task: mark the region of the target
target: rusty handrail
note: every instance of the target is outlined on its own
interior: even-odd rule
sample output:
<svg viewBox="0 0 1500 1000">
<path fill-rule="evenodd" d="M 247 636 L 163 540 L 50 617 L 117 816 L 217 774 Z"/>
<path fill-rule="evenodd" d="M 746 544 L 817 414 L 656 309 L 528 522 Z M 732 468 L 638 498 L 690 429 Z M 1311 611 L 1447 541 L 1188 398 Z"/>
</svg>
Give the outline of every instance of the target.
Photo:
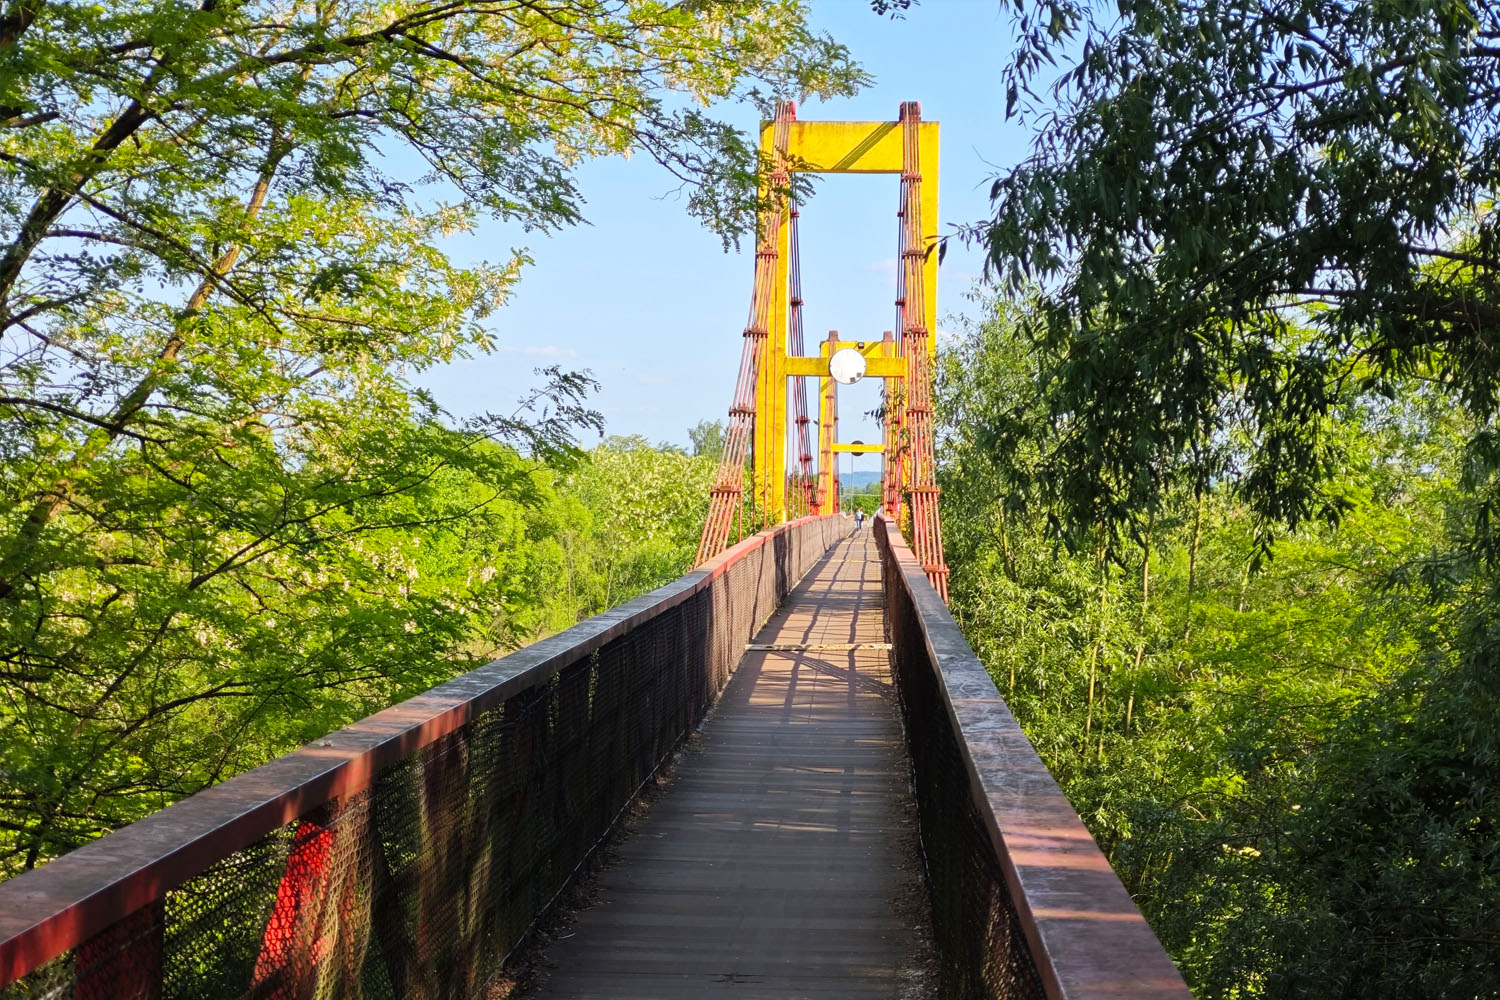
<svg viewBox="0 0 1500 1000">
<path fill-rule="evenodd" d="M 826 518 L 802 517 L 747 538 L 676 581 L 339 730 L 296 751 L 202 791 L 0 885 L 0 990 L 155 902 L 217 862 L 328 803 L 367 790 L 384 770 L 465 726 L 486 711 L 530 689 L 544 685 L 562 670 L 702 592 L 747 556 L 783 535 L 796 542 L 794 531 Z M 824 547 L 843 533 L 828 526 Z M 796 583 L 779 580 L 778 591 Z"/>
<path fill-rule="evenodd" d="M 909 604 L 921 633 L 922 647 L 964 767 L 975 816 L 987 834 L 1044 995 L 1072 1000 L 1190 1000 L 1191 994 L 1178 971 L 1069 802 L 1036 753 L 894 523 L 881 515 L 874 524 L 885 561 L 888 609 L 893 587 Z M 927 738 L 908 724 L 909 740 Z"/>
</svg>

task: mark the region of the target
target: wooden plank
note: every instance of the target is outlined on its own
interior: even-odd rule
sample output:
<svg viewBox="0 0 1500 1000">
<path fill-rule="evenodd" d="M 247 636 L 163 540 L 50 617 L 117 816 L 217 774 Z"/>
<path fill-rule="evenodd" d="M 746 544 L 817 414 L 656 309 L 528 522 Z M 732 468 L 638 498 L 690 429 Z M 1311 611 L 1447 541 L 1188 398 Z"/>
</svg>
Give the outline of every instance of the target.
<svg viewBox="0 0 1500 1000">
<path fill-rule="evenodd" d="M 815 652 L 844 652 L 860 650 L 876 650 L 891 651 L 891 643 L 865 642 L 867 643 L 839 643 L 823 645 L 796 643 L 747 644 L 746 651 Z"/>
<path fill-rule="evenodd" d="M 904 746 L 891 686 L 878 555 L 868 532 L 842 541 L 809 575 L 755 638 L 693 747 L 680 761 L 669 789 L 617 848 L 618 863 L 600 875 L 596 903 L 578 914 L 571 936 L 552 942 L 534 996 L 553 998 L 670 999 L 732 995 L 736 998 L 928 997 L 936 992 Z"/>
</svg>

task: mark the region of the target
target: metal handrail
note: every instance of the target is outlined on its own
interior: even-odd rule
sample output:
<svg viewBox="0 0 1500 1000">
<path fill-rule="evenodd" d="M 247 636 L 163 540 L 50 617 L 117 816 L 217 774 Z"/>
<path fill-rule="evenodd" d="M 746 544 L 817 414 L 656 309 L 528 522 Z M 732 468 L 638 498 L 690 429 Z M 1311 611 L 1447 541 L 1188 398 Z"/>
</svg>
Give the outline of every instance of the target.
<svg viewBox="0 0 1500 1000">
<path fill-rule="evenodd" d="M 920 647 L 893 649 L 893 654 L 919 657 L 935 682 L 965 773 L 975 820 L 982 824 L 1044 994 L 1049 998 L 1135 1000 L 1192 997 L 1182 977 L 1073 808 L 1037 754 L 893 521 L 880 515 L 874 529 L 885 560 L 888 622 L 894 624 L 893 599 L 907 602 L 920 630 Z M 929 739 L 931 734 L 917 733 L 908 719 L 909 739 Z M 924 845 L 943 832 L 923 830 Z M 938 950 L 945 946 L 938 928 Z M 919 797 L 923 777 L 917 774 Z"/>
<path fill-rule="evenodd" d="M 796 539 L 794 533 L 826 518 L 806 517 L 751 536 L 674 582 L 323 737 L 298 750 L 200 792 L 0 885 L 0 989 L 155 903 L 215 863 L 330 802 L 363 792 L 388 768 L 458 730 L 495 706 L 550 681 L 558 672 L 694 597 L 763 546 Z M 844 530 L 830 524 L 820 534 L 819 556 Z M 787 580 L 777 580 L 778 601 L 807 567 L 801 566 Z"/>
</svg>

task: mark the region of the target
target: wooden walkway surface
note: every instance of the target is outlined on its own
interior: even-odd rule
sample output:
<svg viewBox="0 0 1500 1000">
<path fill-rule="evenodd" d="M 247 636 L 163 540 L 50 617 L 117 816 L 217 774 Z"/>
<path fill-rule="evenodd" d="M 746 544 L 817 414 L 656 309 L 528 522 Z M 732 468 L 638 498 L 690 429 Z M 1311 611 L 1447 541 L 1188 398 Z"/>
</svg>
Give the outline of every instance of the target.
<svg viewBox="0 0 1500 1000">
<path fill-rule="evenodd" d="M 596 903 L 579 914 L 570 934 L 548 947 L 536 996 L 575 1000 L 652 1000 L 729 996 L 744 1000 L 852 998 L 925 998 L 931 994 L 926 895 L 921 880 L 905 756 L 885 650 L 880 561 L 868 528 L 840 543 L 812 570 L 754 640 L 700 734 L 683 756 L 665 793 L 617 847 L 618 861 L 600 875 Z"/>
</svg>

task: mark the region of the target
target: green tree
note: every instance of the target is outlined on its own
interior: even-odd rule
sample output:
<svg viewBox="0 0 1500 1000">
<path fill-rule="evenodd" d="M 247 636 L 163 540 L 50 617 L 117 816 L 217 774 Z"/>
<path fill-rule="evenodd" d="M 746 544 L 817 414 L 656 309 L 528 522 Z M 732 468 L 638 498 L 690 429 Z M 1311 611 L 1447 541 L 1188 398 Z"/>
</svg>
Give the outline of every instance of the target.
<svg viewBox="0 0 1500 1000">
<path fill-rule="evenodd" d="M 1490 348 L 1500 317 L 1500 233 L 1488 204 L 1500 180 L 1500 128 L 1492 98 L 1500 79 L 1500 16 L 1493 5 L 1457 0 L 1411 2 L 1144 0 L 1097 6 L 1076 0 L 1017 1 L 1018 45 L 1008 75 L 1008 111 L 1039 125 L 1033 155 L 993 184 L 994 219 L 969 231 L 987 247 L 989 268 L 1018 289 L 1033 283 L 1044 290 L 1026 325 L 1045 365 L 1049 417 L 1059 428 L 1052 493 L 1065 505 L 1069 526 L 1131 523 L 1138 533 L 1175 477 L 1226 478 L 1267 522 L 1293 527 L 1310 517 L 1337 518 L 1348 506 L 1331 481 L 1342 459 L 1328 421 L 1352 391 L 1392 396 L 1414 380 L 1424 381 L 1475 416 L 1472 476 L 1485 487 L 1475 510 L 1481 545 L 1493 556 L 1494 413 L 1500 398 L 1500 361 Z M 1048 82 L 1055 109 L 1036 100 Z"/>
<path fill-rule="evenodd" d="M 723 421 L 712 421 L 702 420 L 688 430 L 693 455 L 716 460 L 721 456 L 726 432 Z"/>
<path fill-rule="evenodd" d="M 1337 526 L 1314 521 L 1282 534 L 1272 560 L 1260 560 L 1260 517 L 1224 480 L 1171 482 L 1137 537 L 1107 558 L 1104 529 L 1078 531 L 1073 553 L 1059 544 L 1059 515 L 1045 479 L 1058 435 L 1049 406 L 1046 366 L 1027 334 L 1027 306 L 1004 302 L 940 356 L 936 397 L 944 446 L 940 474 L 954 613 L 1023 726 L 1200 997 L 1488 997 L 1497 971 L 1497 825 L 1496 676 L 1490 662 L 1495 604 L 1488 579 L 1469 570 L 1463 534 L 1473 500 L 1461 474 L 1472 421 L 1439 390 L 1417 383 L 1391 399 L 1371 395 L 1347 401 L 1331 414 L 1326 432 L 1347 461 L 1330 482 L 1352 506 Z"/>
<path fill-rule="evenodd" d="M 1493 97 L 1500 74 L 1500 21 L 1493 6 L 1458 1 L 1017 1 L 1018 44 L 1008 75 L 1008 112 L 1038 125 L 1033 155 L 993 184 L 994 218 L 969 230 L 1014 298 L 958 355 L 973 384 L 948 377 L 944 502 L 955 606 L 1032 736 L 1201 997 L 1479 997 L 1494 993 L 1500 807 L 1495 612 L 1500 603 L 1495 420 L 1500 372 L 1494 352 L 1500 245 L 1490 203 L 1500 177 L 1500 132 Z"/>
<path fill-rule="evenodd" d="M 567 489 L 582 501 L 589 514 L 592 560 L 590 574 L 600 589 L 592 610 L 601 610 L 627 598 L 665 584 L 690 569 L 706 514 L 716 461 L 704 456 L 689 456 L 679 449 L 654 448 L 641 436 L 606 438 L 568 478 Z"/>
<path fill-rule="evenodd" d="M 687 209 L 730 239 L 754 217 L 756 145 L 703 110 L 716 100 L 766 102 L 773 94 L 848 93 L 864 79 L 841 46 L 806 29 L 803 1 L 661 4 L 652 0 L 473 2 L 66 3 L 19 0 L 0 7 L 0 537 L 0 724 L 7 807 L 0 819 L 0 866 L 22 869 L 440 675 L 445 655 L 506 646 L 556 622 L 559 609 L 521 594 L 557 562 L 555 472 L 578 458 L 572 435 L 599 422 L 584 402 L 588 379 L 553 371 L 529 407 L 450 428 L 408 374 L 491 346 L 483 319 L 504 300 L 527 257 L 518 249 L 497 262 L 458 266 L 440 250 L 442 238 L 493 217 L 543 232 L 581 219 L 573 169 L 588 157 L 643 152 L 688 186 Z"/>
<path fill-rule="evenodd" d="M 880 483 L 875 481 L 855 489 L 846 490 L 843 500 L 845 508 L 850 512 L 862 510 L 868 515 L 874 515 L 879 509 L 882 500 Z"/>
<path fill-rule="evenodd" d="M 0 711 L 0 751 L 6 779 L 0 802 L 0 872 L 25 868 L 460 670 L 468 663 L 463 646 L 503 649 L 525 640 L 543 622 L 530 539 L 552 499 L 548 471 L 534 459 L 475 435 L 387 411 L 360 421 L 344 415 L 333 432 L 296 451 L 269 433 L 249 429 L 212 444 L 100 456 L 76 484 L 69 511 L 51 522 L 46 571 L 29 574 L 0 630 L 5 646 L 5 705 Z"/>
</svg>

